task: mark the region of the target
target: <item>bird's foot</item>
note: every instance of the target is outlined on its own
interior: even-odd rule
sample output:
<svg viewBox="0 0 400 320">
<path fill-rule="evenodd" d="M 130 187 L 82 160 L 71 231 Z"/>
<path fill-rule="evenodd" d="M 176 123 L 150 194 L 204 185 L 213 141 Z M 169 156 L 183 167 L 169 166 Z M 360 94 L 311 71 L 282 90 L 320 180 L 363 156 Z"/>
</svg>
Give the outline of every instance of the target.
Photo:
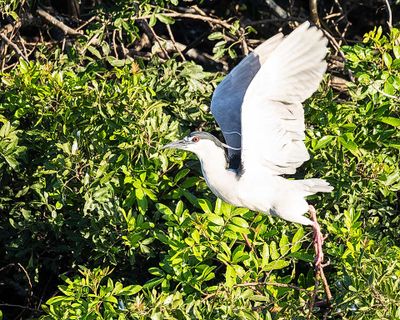
<svg viewBox="0 0 400 320">
<path fill-rule="evenodd" d="M 322 267 L 323 267 L 324 255 L 322 246 L 325 239 L 325 238 L 321 232 L 320 227 L 320 226 L 317 221 L 316 215 L 316 211 L 314 207 L 310 205 L 309 207 L 309 211 L 311 216 L 311 220 L 313 221 L 313 228 L 314 236 L 313 238 L 314 242 L 314 246 L 316 254 L 315 261 L 315 268 L 318 269 Z"/>
<path fill-rule="evenodd" d="M 322 246 L 324 241 L 324 237 L 321 232 L 319 224 L 316 221 L 313 227 L 314 231 L 314 245 L 316 254 L 315 261 L 315 267 L 318 268 L 323 267 L 324 255 Z"/>
</svg>

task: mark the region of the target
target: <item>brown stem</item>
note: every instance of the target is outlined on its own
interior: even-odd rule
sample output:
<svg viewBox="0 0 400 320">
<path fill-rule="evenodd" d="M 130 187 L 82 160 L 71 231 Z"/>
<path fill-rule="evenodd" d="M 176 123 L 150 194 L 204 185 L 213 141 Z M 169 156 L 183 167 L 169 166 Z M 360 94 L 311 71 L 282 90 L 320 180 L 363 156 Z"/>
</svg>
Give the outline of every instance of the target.
<svg viewBox="0 0 400 320">
<path fill-rule="evenodd" d="M 28 61 L 27 57 L 23 54 L 23 52 L 19 49 L 17 45 L 12 42 L 9 38 L 4 35 L 5 34 L 0 33 L 0 38 L 8 45 L 12 47 L 15 52 L 16 52 L 18 56 L 22 57 L 25 61 Z"/>
<path fill-rule="evenodd" d="M 77 31 L 73 29 L 66 25 L 62 22 L 47 12 L 39 8 L 39 9 L 35 12 L 42 17 L 51 24 L 57 27 L 62 30 L 65 34 L 76 36 L 82 35 L 84 33 L 81 31 Z"/>
<path fill-rule="evenodd" d="M 246 283 L 243 283 L 234 285 L 235 287 L 258 286 L 265 286 L 269 285 L 272 286 L 289 288 L 294 289 L 300 291 L 307 291 L 307 290 L 294 285 L 282 283 L 274 282 L 250 282 Z"/>
<path fill-rule="evenodd" d="M 206 22 L 210 22 L 214 24 L 219 25 L 225 28 L 230 29 L 231 25 L 225 21 L 210 17 L 197 14 L 189 13 L 169 12 L 165 12 L 167 13 L 162 13 L 162 15 L 174 18 L 187 18 L 205 21 Z M 146 20 L 151 18 L 153 16 L 149 15 L 138 17 L 134 19 L 138 20 Z"/>
<path fill-rule="evenodd" d="M 179 47 L 177 46 L 174 35 L 173 34 L 173 33 L 169 24 L 166 25 L 166 26 L 171 40 L 176 50 L 179 54 L 184 62 L 185 60 L 186 62 L 186 59 L 183 54 Z"/>
<path fill-rule="evenodd" d="M 317 0 L 309 0 L 309 5 L 311 18 L 312 22 L 318 26 L 320 26 L 320 23 L 318 13 Z"/>
</svg>

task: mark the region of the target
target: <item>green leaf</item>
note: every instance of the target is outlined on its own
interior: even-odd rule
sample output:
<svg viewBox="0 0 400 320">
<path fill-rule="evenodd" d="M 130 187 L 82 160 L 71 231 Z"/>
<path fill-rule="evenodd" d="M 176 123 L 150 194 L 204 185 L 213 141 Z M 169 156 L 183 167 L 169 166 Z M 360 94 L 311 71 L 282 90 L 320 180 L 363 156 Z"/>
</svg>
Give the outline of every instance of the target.
<svg viewBox="0 0 400 320">
<path fill-rule="evenodd" d="M 231 220 L 231 222 L 237 226 L 247 229 L 249 228 L 249 226 L 246 220 L 242 218 L 238 217 L 233 217 Z"/>
<path fill-rule="evenodd" d="M 105 301 L 111 303 L 117 304 L 118 302 L 117 298 L 113 296 L 107 296 L 109 297 L 105 297 L 104 300 Z"/>
<path fill-rule="evenodd" d="M 296 252 L 300 249 L 302 245 L 300 241 L 303 238 L 304 234 L 304 230 L 301 226 L 296 232 L 292 239 L 292 244 L 291 253 Z"/>
<path fill-rule="evenodd" d="M 110 64 L 111 66 L 116 67 L 122 67 L 131 63 L 131 60 L 127 59 L 118 59 L 112 56 L 107 56 L 106 59 Z"/>
<path fill-rule="evenodd" d="M 103 57 L 101 53 L 94 47 L 92 46 L 90 46 L 86 49 L 91 53 L 97 58 L 101 60 L 103 59 Z"/>
<path fill-rule="evenodd" d="M 236 283 L 236 272 L 234 268 L 230 265 L 228 265 L 227 264 L 225 277 L 226 281 L 226 285 L 230 288 L 232 288 Z"/>
<path fill-rule="evenodd" d="M 388 52 L 384 52 L 383 55 L 383 60 L 385 64 L 387 67 L 388 68 L 390 69 L 391 67 L 392 62 L 392 58 L 390 54 Z"/>
<path fill-rule="evenodd" d="M 319 149 L 323 148 L 329 144 L 335 137 L 330 135 L 325 135 L 327 136 L 324 136 L 318 140 L 313 148 L 314 152 L 315 151 Z"/>
<path fill-rule="evenodd" d="M 249 234 L 250 232 L 251 231 L 247 228 L 240 227 L 234 224 L 230 223 L 227 226 L 228 229 L 236 233 L 243 234 Z"/>
<path fill-rule="evenodd" d="M 263 244 L 263 245 L 261 257 L 262 257 L 262 261 L 261 266 L 263 268 L 268 264 L 269 260 L 270 253 L 269 252 L 269 245 L 266 243 Z"/>
<path fill-rule="evenodd" d="M 400 59 L 400 45 L 395 45 L 393 48 L 393 52 L 396 59 Z"/>
<path fill-rule="evenodd" d="M 290 263 L 289 261 L 281 260 L 275 260 L 277 261 L 273 261 L 267 264 L 263 269 L 265 271 L 277 270 L 282 269 L 288 266 Z"/>
<path fill-rule="evenodd" d="M 162 23 L 170 25 L 170 24 L 174 24 L 175 20 L 171 17 L 167 16 L 163 14 L 156 14 L 156 18 L 162 22 Z"/>
<path fill-rule="evenodd" d="M 224 36 L 222 32 L 215 32 L 211 33 L 208 37 L 209 40 L 219 40 L 224 38 Z"/>
<path fill-rule="evenodd" d="M 155 278 L 153 279 L 152 279 L 145 283 L 143 286 L 144 289 L 150 289 L 158 285 L 159 284 L 161 284 L 164 280 L 164 278 Z"/>
<path fill-rule="evenodd" d="M 134 295 L 143 289 L 142 288 L 140 285 L 130 285 L 125 287 L 118 292 L 118 295 L 124 295 L 129 296 Z"/>
<path fill-rule="evenodd" d="M 350 140 L 347 139 L 342 136 L 337 138 L 339 139 L 338 140 L 342 146 L 353 154 L 354 156 L 358 157 L 359 155 L 359 150 L 358 146 L 354 141 Z"/>
<path fill-rule="evenodd" d="M 146 196 L 142 189 L 135 189 L 135 194 L 137 201 L 139 211 L 143 214 L 146 213 L 148 206 L 148 201 Z"/>
<path fill-rule="evenodd" d="M 173 211 L 170 208 L 163 204 L 159 203 L 157 203 L 156 206 L 157 210 L 163 214 L 168 215 L 173 215 Z"/>
<path fill-rule="evenodd" d="M 46 304 L 50 305 L 59 303 L 60 302 L 74 301 L 74 297 L 62 296 L 55 296 L 46 301 Z"/>
<path fill-rule="evenodd" d="M 394 127 L 400 127 L 400 118 L 390 117 L 382 117 L 378 119 L 378 120 L 382 122 L 390 125 Z"/>
<path fill-rule="evenodd" d="M 223 226 L 225 224 L 224 219 L 220 216 L 217 215 L 213 213 L 208 213 L 207 215 L 207 219 L 212 223 L 219 226 Z"/>
<path fill-rule="evenodd" d="M 152 14 L 149 20 L 149 25 L 150 27 L 154 27 L 157 21 L 157 18 L 155 14 Z"/>
<path fill-rule="evenodd" d="M 287 238 L 286 234 L 283 234 L 280 240 L 279 245 L 281 256 L 287 255 L 285 254 L 290 250 L 288 236 Z"/>
<path fill-rule="evenodd" d="M 271 241 L 270 246 L 270 255 L 273 261 L 274 260 L 279 259 L 280 255 L 277 249 L 277 245 L 275 241 Z"/>
<path fill-rule="evenodd" d="M 198 199 L 198 204 L 202 209 L 205 213 L 211 213 L 212 211 L 212 206 L 210 201 L 206 199 Z"/>
<path fill-rule="evenodd" d="M 307 262 L 312 262 L 314 261 L 314 257 L 313 255 L 301 250 L 296 252 L 291 253 L 287 256 L 292 257 L 293 257 L 300 260 Z"/>
</svg>

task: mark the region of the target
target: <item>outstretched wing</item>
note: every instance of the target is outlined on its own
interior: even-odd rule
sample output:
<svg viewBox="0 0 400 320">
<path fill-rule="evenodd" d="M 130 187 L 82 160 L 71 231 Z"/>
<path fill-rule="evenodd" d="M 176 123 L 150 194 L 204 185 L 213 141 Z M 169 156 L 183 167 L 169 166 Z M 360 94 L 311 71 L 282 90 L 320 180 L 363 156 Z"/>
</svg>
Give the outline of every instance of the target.
<svg viewBox="0 0 400 320">
<path fill-rule="evenodd" d="M 226 143 L 230 146 L 237 149 L 228 149 L 229 156 L 240 155 L 241 141 L 241 107 L 246 90 L 263 63 L 264 63 L 275 48 L 283 39 L 283 35 L 279 33 L 266 41 L 258 47 L 238 64 L 224 79 L 217 87 L 213 95 L 211 103 L 211 111 L 220 127 L 225 139 Z"/>
<path fill-rule="evenodd" d="M 301 103 L 317 90 L 327 66 L 325 59 L 327 52 L 327 41 L 320 30 L 315 27 L 310 27 L 309 22 L 305 22 L 282 40 L 259 70 L 247 89 L 242 106 L 242 157 L 243 167 L 245 171 L 267 172 L 274 175 L 287 174 L 293 174 L 302 163 L 310 158 L 303 141 L 305 137 L 304 111 Z"/>
</svg>

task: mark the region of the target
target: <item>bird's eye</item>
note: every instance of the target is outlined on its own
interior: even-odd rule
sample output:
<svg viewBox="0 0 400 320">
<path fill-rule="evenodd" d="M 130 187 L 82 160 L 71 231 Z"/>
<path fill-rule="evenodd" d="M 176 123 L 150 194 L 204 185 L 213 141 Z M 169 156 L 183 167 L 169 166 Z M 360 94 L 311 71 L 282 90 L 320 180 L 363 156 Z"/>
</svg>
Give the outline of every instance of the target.
<svg viewBox="0 0 400 320">
<path fill-rule="evenodd" d="M 195 136 L 194 136 L 191 141 L 196 143 L 201 139 L 199 137 Z"/>
</svg>

